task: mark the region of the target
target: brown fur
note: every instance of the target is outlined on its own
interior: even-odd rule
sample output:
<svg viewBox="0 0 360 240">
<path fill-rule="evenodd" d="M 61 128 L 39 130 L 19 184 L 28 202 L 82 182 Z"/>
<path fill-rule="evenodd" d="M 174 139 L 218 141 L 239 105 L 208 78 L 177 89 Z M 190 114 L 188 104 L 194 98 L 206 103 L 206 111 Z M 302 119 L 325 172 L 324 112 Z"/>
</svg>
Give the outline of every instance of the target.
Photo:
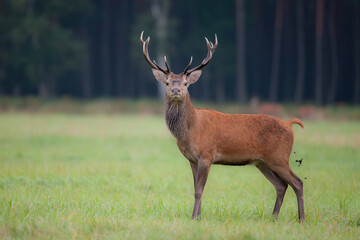
<svg viewBox="0 0 360 240">
<path fill-rule="evenodd" d="M 304 128 L 302 121 L 295 118 L 289 121 L 284 121 L 271 116 L 263 115 L 239 114 L 227 114 L 205 109 L 195 109 L 192 104 L 188 92 L 188 86 L 196 82 L 203 73 L 200 69 L 208 64 L 212 57 L 218 43 L 216 35 L 214 45 L 206 39 L 208 50 L 208 55 L 198 67 L 189 69 L 192 59 L 182 74 L 175 74 L 171 72 L 165 57 L 166 70 L 151 61 L 148 52 L 149 37 L 146 41 L 142 40 L 143 32 L 139 38 L 143 45 L 143 52 L 146 60 L 153 69 L 153 74 L 158 81 L 166 85 L 165 114 L 166 123 L 173 136 L 177 139 L 177 145 L 182 154 L 189 160 L 193 175 L 195 192 L 195 202 L 192 217 L 197 219 L 201 214 L 201 199 L 211 164 L 236 165 L 255 165 L 274 186 L 277 192 L 277 196 L 273 214 L 277 216 L 280 210 L 288 184 L 293 188 L 296 194 L 298 203 L 298 212 L 300 221 L 304 221 L 303 183 L 291 170 L 289 166 L 289 157 L 293 146 L 294 136 L 292 125 L 297 124 Z"/>
<path fill-rule="evenodd" d="M 187 94 L 182 101 L 173 101 L 168 95 L 165 102 L 165 117 L 168 128 L 177 140 L 177 144 L 182 154 L 188 159 L 195 170 L 194 181 L 197 181 L 199 165 L 205 166 L 206 177 L 211 164 L 233 165 L 245 165 L 252 164 L 259 168 L 263 173 L 274 185 L 278 193 L 277 202 L 274 209 L 274 214 L 277 215 L 280 209 L 284 193 L 284 189 L 290 184 L 299 192 L 299 217 L 301 221 L 304 220 L 303 209 L 300 205 L 302 200 L 302 181 L 289 169 L 289 157 L 292 150 L 294 135 L 292 128 L 292 124 L 297 124 L 304 128 L 303 123 L 298 119 L 294 118 L 288 121 L 284 121 L 268 115 L 246 114 L 225 114 L 213 110 L 203 109 L 195 109 L 191 103 L 189 94 Z M 193 217 L 198 217 L 201 211 L 195 204 Z M 199 194 L 203 192 L 201 190 L 195 193 L 195 197 L 199 198 Z"/>
<path fill-rule="evenodd" d="M 211 164 L 217 164 L 242 165 L 246 162 L 249 164 L 256 160 L 262 160 L 277 156 L 278 154 L 283 155 L 285 162 L 288 163 L 288 158 L 291 152 L 294 137 L 291 125 L 295 123 L 303 127 L 302 122 L 298 119 L 293 119 L 289 121 L 283 121 L 274 117 L 263 115 L 239 114 L 226 114 L 214 111 L 215 110 L 194 109 L 190 101 L 189 94 L 184 102 L 166 100 L 166 122 L 169 129 L 176 138 L 180 149 L 184 155 L 192 161 L 197 162 L 199 156 Z"/>
</svg>

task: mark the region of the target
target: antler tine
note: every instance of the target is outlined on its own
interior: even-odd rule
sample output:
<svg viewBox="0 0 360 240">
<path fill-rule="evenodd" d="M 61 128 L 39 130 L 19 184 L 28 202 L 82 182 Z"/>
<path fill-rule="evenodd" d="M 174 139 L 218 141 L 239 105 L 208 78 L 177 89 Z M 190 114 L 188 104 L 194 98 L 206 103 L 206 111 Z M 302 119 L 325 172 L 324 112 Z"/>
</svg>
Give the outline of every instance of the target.
<svg viewBox="0 0 360 240">
<path fill-rule="evenodd" d="M 205 38 L 207 45 L 208 47 L 209 45 L 209 41 L 205 36 Z"/>
<path fill-rule="evenodd" d="M 154 63 L 158 69 L 162 71 L 166 74 L 169 73 L 168 71 L 164 69 L 158 64 L 157 63 L 154 59 L 153 61 L 153 65 Z"/>
<path fill-rule="evenodd" d="M 143 35 L 144 31 L 141 32 L 140 40 L 142 44 L 144 44 L 143 37 Z"/>
<path fill-rule="evenodd" d="M 216 33 L 215 35 L 215 44 L 214 44 L 205 37 L 206 45 L 207 43 L 208 52 L 206 58 L 204 59 L 203 60 L 200 65 L 196 67 L 189 70 L 188 69 L 190 66 L 190 64 L 187 66 L 183 74 L 189 75 L 191 73 L 204 67 L 209 63 L 212 58 L 213 54 L 215 51 L 218 45 L 218 41 Z"/>
<path fill-rule="evenodd" d="M 161 71 L 166 74 L 168 74 L 170 72 L 170 68 L 169 70 L 168 66 L 166 62 L 167 68 L 167 70 L 166 70 L 161 67 L 154 61 L 154 64 L 150 59 L 148 51 L 148 47 L 150 39 L 149 35 L 148 37 L 144 42 L 143 37 L 143 35 L 144 31 L 142 31 L 140 38 L 140 40 L 143 45 L 143 53 L 146 60 L 153 69 L 156 69 Z"/>
<path fill-rule="evenodd" d="M 190 67 L 192 63 L 193 58 L 191 55 L 190 61 L 186 68 L 184 69 L 183 74 L 186 74 L 187 71 L 189 67 Z"/>
<path fill-rule="evenodd" d="M 170 68 L 168 64 L 166 56 L 164 56 L 164 61 L 168 72 L 172 72 L 170 70 Z"/>
</svg>

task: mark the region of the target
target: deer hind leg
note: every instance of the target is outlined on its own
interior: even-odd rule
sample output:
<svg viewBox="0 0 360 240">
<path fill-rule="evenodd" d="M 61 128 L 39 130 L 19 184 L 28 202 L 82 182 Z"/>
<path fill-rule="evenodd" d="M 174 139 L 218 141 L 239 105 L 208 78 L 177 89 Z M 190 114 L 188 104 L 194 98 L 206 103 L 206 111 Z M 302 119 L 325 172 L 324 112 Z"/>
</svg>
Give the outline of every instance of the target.
<svg viewBox="0 0 360 240">
<path fill-rule="evenodd" d="M 193 219 L 197 218 L 199 219 L 201 212 L 201 199 L 203 192 L 208 176 L 211 164 L 207 164 L 209 163 L 199 161 L 197 171 L 196 181 L 195 190 L 195 201 L 194 208 L 192 216 Z"/>
<path fill-rule="evenodd" d="M 283 201 L 288 185 L 285 181 L 284 181 L 263 162 L 259 162 L 256 166 L 262 173 L 274 186 L 276 190 L 277 195 L 273 213 L 274 216 L 277 217 L 280 211 Z"/>
<path fill-rule="evenodd" d="M 283 165 L 278 165 L 270 166 L 271 169 L 283 180 L 292 187 L 297 197 L 298 209 L 298 214 L 300 222 L 302 222 L 305 220 L 304 209 L 303 188 L 303 184 L 302 180 L 294 174 L 287 163 Z"/>
</svg>

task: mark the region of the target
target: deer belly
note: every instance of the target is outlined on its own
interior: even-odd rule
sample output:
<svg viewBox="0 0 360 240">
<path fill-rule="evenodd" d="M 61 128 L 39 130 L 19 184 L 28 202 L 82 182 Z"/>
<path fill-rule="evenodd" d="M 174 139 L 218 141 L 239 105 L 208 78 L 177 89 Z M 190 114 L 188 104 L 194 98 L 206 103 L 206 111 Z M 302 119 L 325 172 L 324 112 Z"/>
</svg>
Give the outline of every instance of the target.
<svg viewBox="0 0 360 240">
<path fill-rule="evenodd" d="M 252 165 L 256 164 L 260 159 L 261 161 L 261 157 L 256 155 L 257 154 L 251 154 L 244 152 L 238 151 L 240 152 L 235 152 L 231 154 L 227 153 L 225 153 L 217 152 L 214 157 L 213 164 L 228 165 L 234 165 L 239 166 L 248 165 Z"/>
</svg>

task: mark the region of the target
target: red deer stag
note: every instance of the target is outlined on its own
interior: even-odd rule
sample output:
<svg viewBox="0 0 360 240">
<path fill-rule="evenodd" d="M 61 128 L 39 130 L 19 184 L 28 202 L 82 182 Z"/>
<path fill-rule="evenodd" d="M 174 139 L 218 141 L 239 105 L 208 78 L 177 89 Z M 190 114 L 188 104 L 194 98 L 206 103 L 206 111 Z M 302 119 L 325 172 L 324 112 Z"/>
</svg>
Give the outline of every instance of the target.
<svg viewBox="0 0 360 240">
<path fill-rule="evenodd" d="M 212 58 L 219 41 L 215 33 L 215 45 L 206 38 L 208 52 L 206 57 L 199 66 L 189 69 L 192 62 L 192 56 L 189 63 L 181 74 L 175 74 L 171 72 L 165 56 L 166 69 L 161 67 L 154 61 L 150 60 L 148 49 L 150 37 L 143 41 L 143 31 L 140 37 L 145 58 L 152 69 L 153 74 L 158 81 L 166 85 L 165 112 L 166 123 L 173 136 L 176 138 L 178 147 L 181 153 L 189 160 L 193 175 L 195 191 L 195 201 L 192 218 L 200 218 L 201 212 L 201 199 L 211 164 L 234 165 L 255 165 L 275 187 L 277 195 L 273 215 L 278 216 L 288 184 L 292 187 L 297 196 L 299 220 L 304 221 L 303 181 L 289 168 L 289 157 L 292 151 L 294 136 L 292 125 L 297 124 L 303 128 L 303 124 L 300 120 L 295 118 L 289 121 L 284 121 L 271 116 L 246 114 L 225 114 L 213 110 L 201 109 L 195 109 L 192 104 L 188 90 L 189 85 L 195 83 L 201 75 L 201 69 L 207 65 Z"/>
</svg>

